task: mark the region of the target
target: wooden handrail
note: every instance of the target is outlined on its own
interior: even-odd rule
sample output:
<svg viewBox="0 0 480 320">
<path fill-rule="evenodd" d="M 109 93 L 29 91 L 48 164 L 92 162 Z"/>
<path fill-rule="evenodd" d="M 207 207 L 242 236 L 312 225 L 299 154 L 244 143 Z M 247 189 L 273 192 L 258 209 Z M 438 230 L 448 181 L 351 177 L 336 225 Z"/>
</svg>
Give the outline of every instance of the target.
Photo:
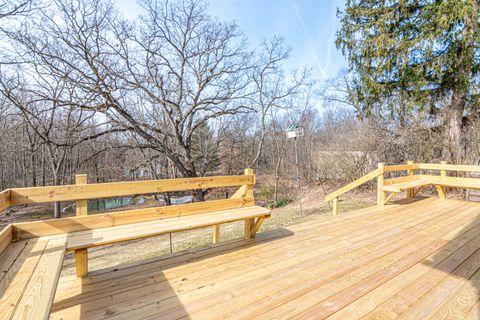
<svg viewBox="0 0 480 320">
<path fill-rule="evenodd" d="M 435 170 L 455 171 L 468 172 L 480 172 L 480 166 L 470 165 L 463 165 L 443 164 L 418 163 L 418 169 Z"/>
<path fill-rule="evenodd" d="M 83 200 L 147 194 L 200 189 L 205 189 L 219 187 L 254 185 L 255 179 L 254 173 L 249 175 L 231 176 L 220 176 L 189 178 L 170 179 L 139 181 L 90 184 L 85 184 L 23 188 L 16 188 L 10 189 L 0 192 L 0 212 L 12 206 L 25 204 Z"/>
<path fill-rule="evenodd" d="M 325 201 L 330 201 L 351 190 L 377 177 L 383 174 L 383 171 L 380 169 L 375 169 L 366 175 L 362 177 L 335 191 L 325 196 Z"/>
<path fill-rule="evenodd" d="M 413 170 L 420 169 L 420 164 L 417 164 L 414 163 L 410 164 L 394 165 L 384 166 L 384 172 L 395 172 L 400 171 Z"/>
</svg>

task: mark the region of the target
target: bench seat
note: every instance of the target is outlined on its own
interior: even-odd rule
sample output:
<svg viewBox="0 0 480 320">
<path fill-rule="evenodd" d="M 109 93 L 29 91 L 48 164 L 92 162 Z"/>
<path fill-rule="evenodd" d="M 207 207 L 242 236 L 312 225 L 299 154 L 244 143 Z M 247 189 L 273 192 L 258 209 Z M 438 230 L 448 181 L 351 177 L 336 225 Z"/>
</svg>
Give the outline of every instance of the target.
<svg viewBox="0 0 480 320">
<path fill-rule="evenodd" d="M 73 232 L 68 234 L 67 245 L 67 250 L 71 251 L 105 245 L 132 240 L 150 237 L 175 232 L 205 227 L 238 221 L 256 218 L 269 218 L 271 210 L 257 206 L 251 206 L 242 208 L 204 213 L 197 215 L 186 216 L 145 222 L 135 223 L 124 225 Z"/>
<path fill-rule="evenodd" d="M 402 182 L 384 186 L 382 188 L 383 191 L 390 192 L 394 192 L 396 193 L 404 191 L 413 188 L 422 187 L 431 184 L 429 181 L 419 180 L 414 180 L 412 181 Z"/>
<path fill-rule="evenodd" d="M 464 178 L 455 178 L 449 177 L 449 179 L 447 180 L 439 178 L 427 178 L 430 183 L 430 184 L 442 186 L 444 187 L 461 188 L 480 189 L 480 179 L 476 181 L 471 181 L 474 179 Z"/>
<path fill-rule="evenodd" d="M 66 249 L 66 236 L 49 239 L 35 238 L 24 240 L 11 242 L 0 255 L 0 319 L 48 319 L 50 310 L 54 297 Z"/>
</svg>

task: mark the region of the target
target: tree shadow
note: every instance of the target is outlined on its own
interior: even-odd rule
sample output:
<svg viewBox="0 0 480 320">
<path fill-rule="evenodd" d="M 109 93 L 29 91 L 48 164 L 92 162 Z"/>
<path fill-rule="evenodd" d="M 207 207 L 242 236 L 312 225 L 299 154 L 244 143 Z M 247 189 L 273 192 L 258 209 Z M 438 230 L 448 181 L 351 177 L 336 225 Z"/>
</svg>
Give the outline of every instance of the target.
<svg viewBox="0 0 480 320">
<path fill-rule="evenodd" d="M 447 316 L 460 315 L 464 316 L 468 315 L 469 319 L 480 319 L 479 300 L 480 302 L 480 203 L 469 202 L 457 200 L 446 200 L 449 201 L 458 201 L 459 205 L 469 203 L 466 208 L 458 208 L 450 213 L 457 215 L 468 210 L 471 212 L 473 218 L 463 226 L 452 230 L 441 239 L 446 239 L 446 243 L 429 258 L 422 262 L 432 269 L 428 272 L 430 286 L 421 287 L 417 294 L 426 294 L 434 296 L 434 301 L 430 302 L 430 307 L 433 308 L 448 310 Z"/>
</svg>

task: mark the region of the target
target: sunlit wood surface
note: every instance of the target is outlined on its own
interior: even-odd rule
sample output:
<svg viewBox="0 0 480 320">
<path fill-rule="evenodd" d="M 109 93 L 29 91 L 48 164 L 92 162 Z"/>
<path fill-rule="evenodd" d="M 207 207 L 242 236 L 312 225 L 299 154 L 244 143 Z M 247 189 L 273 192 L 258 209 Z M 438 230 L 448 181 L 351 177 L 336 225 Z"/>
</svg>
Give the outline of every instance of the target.
<svg viewBox="0 0 480 320">
<path fill-rule="evenodd" d="M 222 243 L 209 248 L 171 256 L 94 272 L 87 278 L 64 277 L 60 279 L 51 313 L 51 319 L 226 319 L 284 319 L 288 318 L 305 319 L 479 319 L 480 275 L 480 203 L 431 198 L 370 208 L 344 215 L 319 219 L 299 225 L 258 234 L 256 239 Z"/>
</svg>

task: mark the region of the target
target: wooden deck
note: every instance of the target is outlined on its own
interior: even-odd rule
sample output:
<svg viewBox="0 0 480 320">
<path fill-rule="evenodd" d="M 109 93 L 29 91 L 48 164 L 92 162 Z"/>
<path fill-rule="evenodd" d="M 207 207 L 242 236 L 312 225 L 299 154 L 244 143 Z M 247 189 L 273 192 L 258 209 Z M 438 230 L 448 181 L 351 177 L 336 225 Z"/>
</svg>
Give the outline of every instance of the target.
<svg viewBox="0 0 480 320">
<path fill-rule="evenodd" d="M 480 319 L 480 203 L 428 198 L 412 202 L 365 209 L 345 216 L 327 217 L 292 227 L 259 234 L 256 239 L 224 243 L 205 249 L 144 262 L 95 272 L 87 278 L 64 277 L 60 279 L 50 319 L 225 319 L 281 319 L 285 318 L 308 319 Z"/>
</svg>

